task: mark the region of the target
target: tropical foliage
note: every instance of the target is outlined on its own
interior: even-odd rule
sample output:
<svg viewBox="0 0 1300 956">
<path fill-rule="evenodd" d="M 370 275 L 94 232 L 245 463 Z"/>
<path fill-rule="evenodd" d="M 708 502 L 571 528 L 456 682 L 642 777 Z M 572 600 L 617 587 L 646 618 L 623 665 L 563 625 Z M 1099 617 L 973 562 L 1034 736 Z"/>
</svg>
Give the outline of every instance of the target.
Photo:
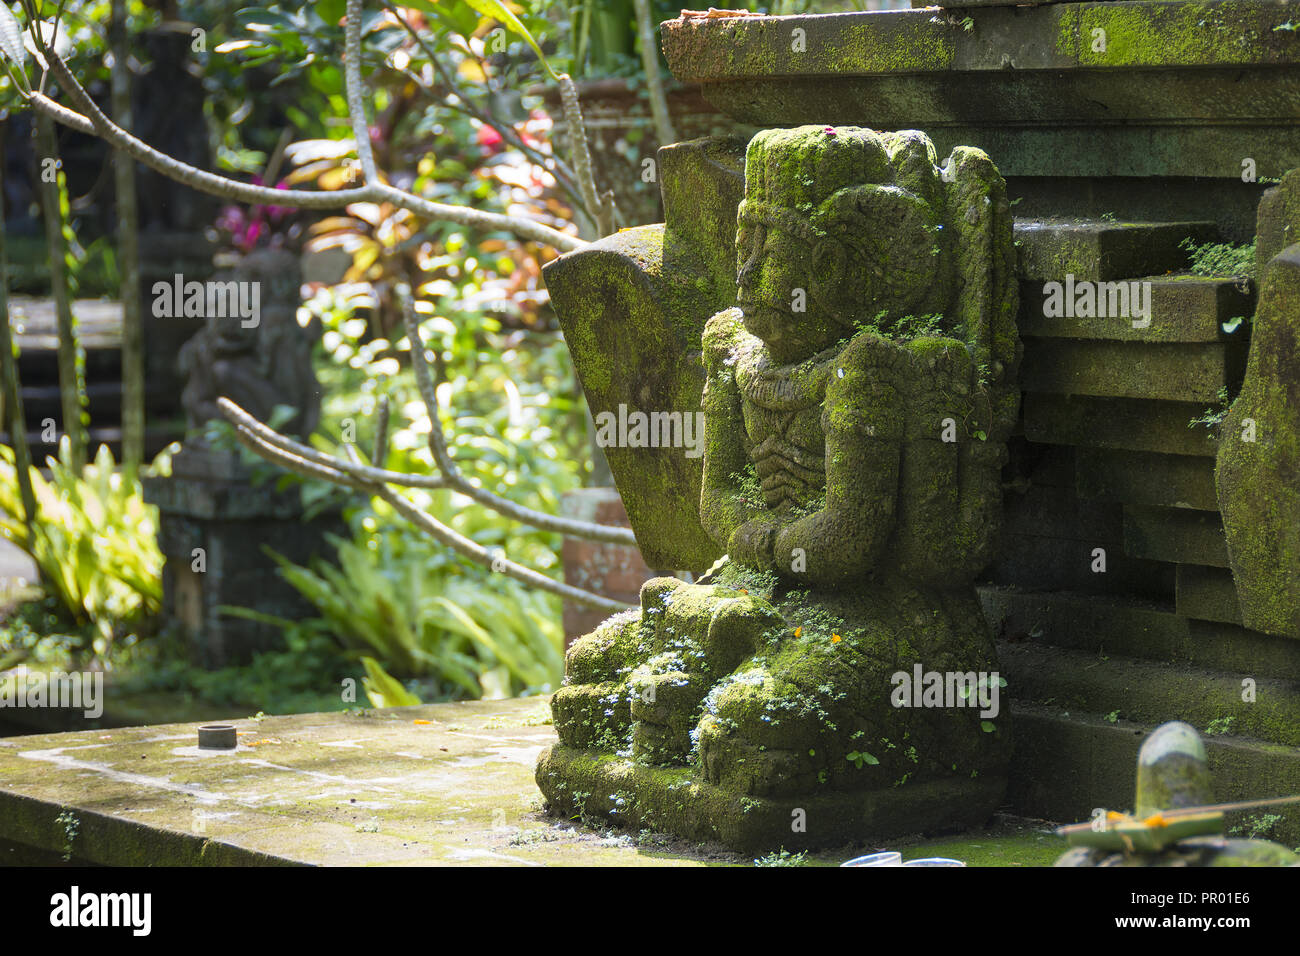
<svg viewBox="0 0 1300 956">
<path fill-rule="evenodd" d="M 161 579 L 162 557 L 156 540 L 156 509 L 143 501 L 140 485 L 119 471 L 107 446 L 101 446 L 94 460 L 79 471 L 71 465 L 67 437 L 60 442 L 59 457 L 46 459 L 51 477 L 47 479 L 33 466 L 31 476 L 38 507 L 31 521 L 24 520 L 12 449 L 0 444 L 0 533 L 33 558 L 40 571 L 42 584 L 70 625 L 90 628 L 89 646 L 75 649 L 102 657 L 108 653 L 115 641 L 134 632 L 159 610 L 162 597 Z"/>
</svg>

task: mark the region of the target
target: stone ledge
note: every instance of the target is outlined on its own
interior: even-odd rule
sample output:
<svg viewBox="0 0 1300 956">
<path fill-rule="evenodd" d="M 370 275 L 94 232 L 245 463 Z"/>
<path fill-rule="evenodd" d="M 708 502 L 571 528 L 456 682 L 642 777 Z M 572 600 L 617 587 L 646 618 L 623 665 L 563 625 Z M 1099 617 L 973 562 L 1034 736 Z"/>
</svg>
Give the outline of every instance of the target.
<svg viewBox="0 0 1300 956">
<path fill-rule="evenodd" d="M 1291 681 L 1300 681 L 1300 642 L 1262 634 L 1234 625 L 1179 617 L 1170 604 L 1136 600 L 1132 598 L 1056 592 L 1028 592 L 1012 588 L 979 587 L 980 598 L 991 625 L 1009 642 L 1029 641 L 1096 654 L 1115 654 L 1187 667 L 1240 674 L 1253 673 Z"/>
<path fill-rule="evenodd" d="M 1012 708 L 1017 740 L 1007 798 L 1014 812 L 1050 819 L 1087 820 L 1095 807 L 1132 810 L 1133 772 L 1139 747 L 1153 727 L 1121 719 L 1112 723 L 1099 716 L 1017 703 Z M 1294 748 L 1229 737 L 1207 737 L 1205 742 L 1218 801 L 1257 799 L 1300 792 L 1300 753 Z M 1291 847 L 1300 844 L 1300 812 L 1295 807 L 1267 810 L 1283 817 L 1272 837 Z M 1248 815 L 1239 813 L 1228 815 L 1229 827 L 1248 821 Z"/>
<path fill-rule="evenodd" d="M 433 705 L 351 714 L 314 714 L 230 721 L 242 731 L 237 751 L 198 752 L 194 723 L 0 739 L 0 838 L 59 853 L 66 849 L 62 812 L 79 821 L 71 855 L 82 862 L 115 865 L 268 864 L 353 865 L 490 863 L 541 864 L 550 862 L 632 864 L 646 861 L 626 846 L 605 847 L 592 837 L 559 832 L 536 812 L 541 802 L 531 778 L 538 753 L 554 739 L 545 698 Z"/>
<path fill-rule="evenodd" d="M 1007 693 L 1019 701 L 1054 705 L 1069 711 L 1117 715 L 1153 726 L 1172 719 L 1183 720 L 1202 730 L 1231 717 L 1231 730 L 1271 744 L 1283 745 L 1300 759 L 1300 726 L 1294 716 L 1300 712 L 1300 683 L 1273 678 L 1257 668 L 1242 674 L 1225 674 L 1115 656 L 1109 648 L 1101 655 L 1025 642 L 998 646 L 1001 670 L 1008 683 Z M 1257 698 L 1251 703 L 1241 700 L 1244 677 L 1255 679 Z"/>
<path fill-rule="evenodd" d="M 1059 4 L 1031 8 L 989 8 L 971 12 L 971 23 L 930 10 L 898 10 L 816 15 L 673 19 L 661 24 L 663 48 L 673 75 L 683 82 L 711 83 L 729 79 L 828 75 L 842 77 L 882 74 L 920 74 L 951 71 L 983 72 L 1101 70 L 1164 67 L 1190 68 L 1294 65 L 1300 58 L 1300 46 L 1290 34 L 1273 28 L 1290 20 L 1295 8 L 1280 0 L 1203 0 L 1199 2 L 1140 2 Z M 805 31 L 804 51 L 794 51 L 790 39 L 795 28 Z M 1106 49 L 1094 49 L 1092 30 L 1107 30 Z"/>
<path fill-rule="evenodd" d="M 693 866 L 752 863 L 713 844 L 685 843 L 654 834 L 611 834 L 543 814 L 533 768 L 541 751 L 555 741 L 547 698 L 481 701 L 348 713 L 310 714 L 231 721 L 242 730 L 237 752 L 198 753 L 194 723 L 0 739 L 0 863 L 53 865 L 69 850 L 74 863 L 112 865 L 483 865 Z M 1050 865 L 1063 847 L 1037 823 L 1003 820 L 989 830 L 935 840 L 900 840 L 892 846 L 910 857 L 952 856 L 976 865 Z M 855 846 L 807 855 L 808 865 L 834 865 L 878 847 Z M 61 814 L 70 814 L 78 830 L 70 846 Z"/>
</svg>

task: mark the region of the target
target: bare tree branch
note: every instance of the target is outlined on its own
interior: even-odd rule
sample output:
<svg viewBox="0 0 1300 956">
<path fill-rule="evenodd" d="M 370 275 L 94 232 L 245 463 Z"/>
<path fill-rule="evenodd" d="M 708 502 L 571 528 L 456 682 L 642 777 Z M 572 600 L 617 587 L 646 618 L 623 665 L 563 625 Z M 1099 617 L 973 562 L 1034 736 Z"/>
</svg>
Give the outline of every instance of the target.
<svg viewBox="0 0 1300 956">
<path fill-rule="evenodd" d="M 362 0 L 347 0 L 346 12 L 344 65 L 346 100 L 357 153 L 366 185 L 380 182 L 373 154 L 361 80 L 361 62 L 362 58 L 360 37 Z"/>
<path fill-rule="evenodd" d="M 371 462 L 382 468 L 387 456 L 389 423 L 390 423 L 390 404 L 389 399 L 386 395 L 379 398 L 376 419 L 376 425 Z"/>
<path fill-rule="evenodd" d="M 431 422 L 429 443 L 439 472 L 436 476 L 406 475 L 363 463 L 354 446 L 344 445 L 349 461 L 329 455 L 275 432 L 224 397 L 217 400 L 223 415 L 234 425 L 240 441 L 259 455 L 293 471 L 381 498 L 409 521 L 458 553 L 529 585 L 607 611 L 623 611 L 627 605 L 563 583 L 493 553 L 417 508 L 389 485 L 451 489 L 508 518 L 544 530 L 610 543 L 636 545 L 632 530 L 554 516 L 522 506 L 485 490 L 464 477 L 449 454 L 435 388 L 407 284 L 398 286 L 417 384 Z M 567 252 L 587 246 L 587 242 L 533 220 L 431 202 L 382 182 L 371 149 L 361 76 L 361 0 L 348 0 L 345 30 L 345 73 L 349 118 L 365 182 L 360 188 L 326 192 L 275 189 L 246 185 L 187 165 L 150 147 L 107 118 L 53 50 L 40 42 L 49 70 L 79 112 L 62 106 L 40 92 L 27 95 L 36 110 L 63 124 L 98 137 L 161 174 L 203 192 L 238 201 L 305 208 L 332 208 L 356 202 L 388 202 L 422 216 L 480 229 L 499 229 Z M 598 228 L 603 235 L 613 229 L 613 196 L 597 197 L 576 88 L 569 76 L 560 76 L 561 89 L 579 180 L 589 208 L 596 211 Z M 380 408 L 373 460 L 380 463 L 387 445 L 388 413 L 386 402 Z"/>
<path fill-rule="evenodd" d="M 404 322 L 410 343 L 412 362 L 418 388 L 430 418 L 429 446 L 439 471 L 450 487 L 504 516 L 541 529 L 603 542 L 636 546 L 635 536 L 630 529 L 604 525 L 556 516 L 525 507 L 487 491 L 464 478 L 450 455 L 441 422 L 440 408 L 423 342 L 420 336 L 409 288 L 400 283 L 394 290 L 401 303 Z"/>
<path fill-rule="evenodd" d="M 429 489 L 440 489 L 449 487 L 446 481 L 439 475 L 418 475 L 396 472 L 363 464 L 346 462 L 275 431 L 249 414 L 227 398 L 219 397 L 217 403 L 224 416 L 236 427 L 246 429 L 261 441 L 282 451 L 326 468 L 345 473 L 357 481 L 370 484 L 385 483 Z"/>
<path fill-rule="evenodd" d="M 673 127 L 659 69 L 658 53 L 654 38 L 654 29 L 649 0 L 633 0 L 639 36 L 639 45 L 648 88 L 652 116 L 659 145 L 666 146 L 676 142 L 676 134 Z"/>
<path fill-rule="evenodd" d="M 522 238 L 569 252 L 586 246 L 586 241 L 533 220 L 429 201 L 380 182 L 369 182 L 358 188 L 323 192 L 275 189 L 245 184 L 185 164 L 156 150 L 112 123 L 100 110 L 53 50 L 46 55 L 52 74 L 81 113 L 60 106 L 43 94 L 32 93 L 27 100 L 38 110 L 65 125 L 100 138 L 163 175 L 199 191 L 238 202 L 315 209 L 336 208 L 357 202 L 387 202 L 431 219 L 446 221 L 474 229 L 508 231 Z M 356 146 L 359 152 L 369 146 L 367 139 Z"/>
<path fill-rule="evenodd" d="M 222 411 L 235 427 L 238 440 L 260 456 L 296 473 L 377 496 L 389 504 L 397 513 L 420 529 L 463 556 L 528 585 L 601 610 L 614 613 L 628 609 L 628 605 L 558 581 L 508 559 L 500 552 L 490 551 L 424 512 L 387 485 L 358 478 L 350 469 L 365 469 L 359 461 L 345 462 L 334 458 L 330 466 L 280 446 L 288 443 L 297 446 L 296 451 L 311 450 L 280 435 L 254 419 L 232 402 L 223 398 L 218 400 Z M 346 446 L 351 455 L 356 456 L 355 448 Z M 272 444 L 271 436 L 278 440 Z"/>
</svg>

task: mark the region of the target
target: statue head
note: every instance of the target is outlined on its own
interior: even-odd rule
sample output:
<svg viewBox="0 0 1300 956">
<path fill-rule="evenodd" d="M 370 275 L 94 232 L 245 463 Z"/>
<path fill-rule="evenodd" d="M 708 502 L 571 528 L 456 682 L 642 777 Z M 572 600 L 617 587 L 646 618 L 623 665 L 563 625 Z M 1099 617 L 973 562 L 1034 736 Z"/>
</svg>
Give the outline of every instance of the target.
<svg viewBox="0 0 1300 956">
<path fill-rule="evenodd" d="M 774 359 L 782 363 L 800 361 L 851 335 L 867 324 L 887 334 L 891 323 L 905 316 L 943 313 L 952 293 L 951 238 L 946 233 L 946 187 L 931 140 L 918 131 L 883 133 L 861 128 L 808 126 L 760 132 L 746 150 L 745 197 L 738 210 L 738 301 L 747 330 L 764 341 Z"/>
</svg>

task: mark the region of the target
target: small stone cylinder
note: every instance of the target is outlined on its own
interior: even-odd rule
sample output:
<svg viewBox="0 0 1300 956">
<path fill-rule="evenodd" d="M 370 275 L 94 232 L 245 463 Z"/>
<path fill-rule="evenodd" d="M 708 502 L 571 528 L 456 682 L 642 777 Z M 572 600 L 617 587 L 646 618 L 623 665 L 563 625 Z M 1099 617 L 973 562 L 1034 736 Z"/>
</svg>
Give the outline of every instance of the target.
<svg viewBox="0 0 1300 956">
<path fill-rule="evenodd" d="M 1143 817 L 1158 811 L 1213 804 L 1213 785 L 1204 744 L 1194 728 L 1185 722 L 1171 722 L 1159 726 L 1143 744 L 1139 752 L 1135 809 L 1137 816 Z"/>
</svg>

